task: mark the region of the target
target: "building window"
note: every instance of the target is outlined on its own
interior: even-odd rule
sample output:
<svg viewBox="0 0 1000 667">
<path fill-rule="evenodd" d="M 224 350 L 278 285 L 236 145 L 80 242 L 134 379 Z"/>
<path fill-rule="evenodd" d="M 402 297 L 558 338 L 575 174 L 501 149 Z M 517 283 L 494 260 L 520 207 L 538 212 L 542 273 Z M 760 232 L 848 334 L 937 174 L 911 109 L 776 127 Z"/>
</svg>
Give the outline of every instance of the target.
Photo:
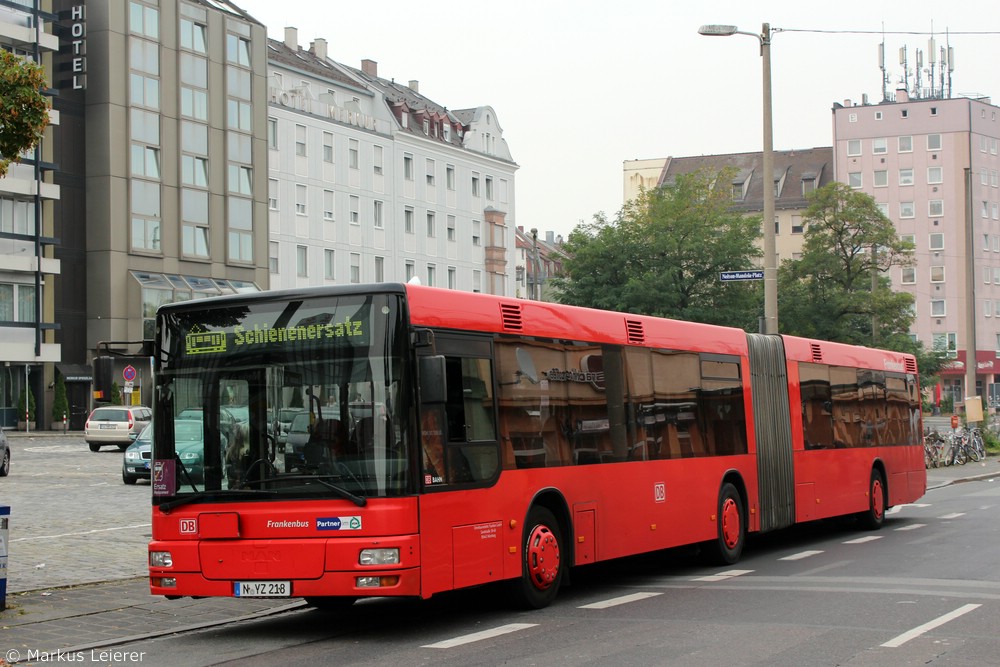
<svg viewBox="0 0 1000 667">
<path fill-rule="evenodd" d="M 159 81 L 157 78 L 137 73 L 130 73 L 130 101 L 133 106 L 140 106 L 149 108 L 155 110 L 159 110 L 160 106 Z"/>
<path fill-rule="evenodd" d="M 12 322 L 35 322 L 35 289 L 33 285 L 10 283 L 0 284 L 0 320 Z"/>
<path fill-rule="evenodd" d="M 414 181 L 413 158 L 411 155 L 403 155 L 403 165 L 404 179 L 408 181 Z"/>
<path fill-rule="evenodd" d="M 348 165 L 350 169 L 359 169 L 359 144 L 358 140 L 352 139 L 349 142 L 349 156 Z"/>
<path fill-rule="evenodd" d="M 384 282 L 385 278 L 384 271 L 384 257 L 378 256 L 374 256 L 374 278 L 375 282 L 379 283 Z"/>
<path fill-rule="evenodd" d="M 435 286 L 436 274 L 436 266 L 432 264 L 427 264 L 427 286 Z"/>
<path fill-rule="evenodd" d="M 957 358 L 957 333 L 951 332 L 947 333 L 936 333 L 932 334 L 932 343 L 933 349 L 945 352 L 949 358 Z"/>
<path fill-rule="evenodd" d="M 929 167 L 927 170 L 927 182 L 930 184 L 937 184 L 942 183 L 942 167 Z"/>
<path fill-rule="evenodd" d="M 875 170 L 873 177 L 873 187 L 885 187 L 888 185 L 887 170 Z"/>
<path fill-rule="evenodd" d="M 446 184 L 447 190 L 451 191 L 455 191 L 455 167 L 452 165 L 446 165 Z"/>
<path fill-rule="evenodd" d="M 250 66 L 250 41 L 233 34 L 226 34 L 226 56 L 227 62 L 237 64 L 249 68 Z"/>
<path fill-rule="evenodd" d="M 493 201 L 493 179 L 489 176 L 485 176 L 485 196 L 488 201 Z"/>
<path fill-rule="evenodd" d="M 473 270 L 473 284 L 472 291 L 475 293 L 480 293 L 482 290 L 482 278 L 481 271 L 477 270 Z"/>
<path fill-rule="evenodd" d="M 804 233 L 804 227 L 802 221 L 802 217 L 799 215 L 794 215 L 794 213 L 791 217 L 791 234 L 800 234 Z"/>
<path fill-rule="evenodd" d="M 901 284 L 915 284 L 916 280 L 916 269 L 913 267 L 902 267 L 901 272 Z"/>
<path fill-rule="evenodd" d="M 931 300 L 931 317 L 942 317 L 946 316 L 946 301 L 942 299 L 943 300 Z"/>
<path fill-rule="evenodd" d="M 383 172 L 383 147 L 377 145 L 373 147 L 373 170 L 375 174 L 381 175 Z"/>
<path fill-rule="evenodd" d="M 426 159 L 426 184 L 429 186 L 435 186 L 435 161 L 431 159 Z"/>
<path fill-rule="evenodd" d="M 406 207 L 404 210 L 404 229 L 405 233 L 410 234 L 414 234 L 414 210 L 410 207 Z"/>
<path fill-rule="evenodd" d="M 180 88 L 181 94 L 181 115 L 203 121 L 207 121 L 208 117 L 208 99 L 207 92 L 183 86 Z"/>
<path fill-rule="evenodd" d="M 323 161 L 332 164 L 334 161 L 334 137 L 332 133 L 328 132 L 323 132 Z"/>
<path fill-rule="evenodd" d="M 324 276 L 326 280 L 335 280 L 335 251 L 332 249 L 324 249 Z"/>
<path fill-rule="evenodd" d="M 278 191 L 279 183 L 278 179 L 273 179 L 269 178 L 268 183 L 268 206 L 269 210 L 278 211 Z"/>
<path fill-rule="evenodd" d="M 273 118 L 268 118 L 267 129 L 267 136 L 268 148 L 274 150 L 278 150 L 278 126 L 277 119 Z"/>
<path fill-rule="evenodd" d="M 229 164 L 228 169 L 229 191 L 232 192 L 247 195 L 252 194 L 252 167 L 234 164 Z"/>
<path fill-rule="evenodd" d="M 129 26 L 130 32 L 143 35 L 154 39 L 158 39 L 158 10 L 154 7 L 152 7 L 135 2 L 129 2 Z"/>
<path fill-rule="evenodd" d="M 927 150 L 940 150 L 942 147 L 942 140 L 940 134 L 928 134 L 927 137 Z"/>
<path fill-rule="evenodd" d="M 872 141 L 872 146 L 873 154 L 885 154 L 887 151 L 887 142 L 886 138 L 882 137 L 880 138 L 874 138 Z"/>
<path fill-rule="evenodd" d="M 847 156 L 860 156 L 862 152 L 861 141 L 860 139 L 852 139 L 847 141 Z"/>
<path fill-rule="evenodd" d="M 299 156 L 307 156 L 306 141 L 306 126 L 297 124 L 295 126 L 295 153 Z"/>
<path fill-rule="evenodd" d="M 182 244 L 182 255 L 188 257 L 208 258 L 210 254 L 209 237 L 209 195 L 207 191 L 183 188 L 181 192 Z"/>
<path fill-rule="evenodd" d="M 323 218 L 327 221 L 333 221 L 335 218 L 335 195 L 334 191 L 328 190 L 323 190 Z"/>
<path fill-rule="evenodd" d="M 132 229 L 131 248 L 136 250 L 160 252 L 160 224 L 161 213 L 160 204 L 160 188 L 158 183 L 133 179 L 131 183 L 131 195 Z"/>
<path fill-rule="evenodd" d="M 308 250 L 307 246 L 299 245 L 296 248 L 296 271 L 298 277 L 308 277 Z"/>
<path fill-rule="evenodd" d="M 295 207 L 297 215 L 307 215 L 307 205 L 308 193 L 307 186 L 302 184 L 296 184 L 295 189 L 296 194 L 295 197 Z"/>
<path fill-rule="evenodd" d="M 269 254 L 268 261 L 269 273 L 276 274 L 279 272 L 279 244 L 276 242 L 269 242 Z"/>
<path fill-rule="evenodd" d="M 430 238 L 434 238 L 436 234 L 435 213 L 429 211 L 426 216 L 427 230 L 427 236 Z"/>
<path fill-rule="evenodd" d="M 914 209 L 914 204 L 911 200 L 907 202 L 900 202 L 900 218 L 912 218 L 915 216 Z"/>
<path fill-rule="evenodd" d="M 472 246 L 481 246 L 481 221 L 475 220 L 472 225 Z"/>
<path fill-rule="evenodd" d="M 473 173 L 471 179 L 471 189 L 473 197 L 480 197 L 480 179 L 478 173 Z"/>
<path fill-rule="evenodd" d="M 889 204 L 885 202 L 879 202 L 875 204 L 881 214 L 887 218 L 889 217 Z"/>
<path fill-rule="evenodd" d="M 898 139 L 898 152 L 903 153 L 913 152 L 913 145 L 912 136 L 899 136 Z"/>
<path fill-rule="evenodd" d="M 358 253 L 350 253 L 350 282 L 353 284 L 357 284 L 361 282 L 361 255 Z"/>
<path fill-rule="evenodd" d="M 816 188 L 816 178 L 803 177 L 802 182 L 802 195 L 804 196 L 808 193 L 814 191 Z"/>
<path fill-rule="evenodd" d="M 412 280 L 415 274 L 415 266 L 413 261 L 407 260 L 404 266 L 405 273 L 404 274 L 406 283 Z"/>
<path fill-rule="evenodd" d="M 160 179 L 160 160 L 159 149 L 154 147 L 132 144 L 131 149 L 131 173 L 136 176 L 141 176 L 152 179 Z"/>
<path fill-rule="evenodd" d="M 901 168 L 899 171 L 899 185 L 904 186 L 913 185 L 914 181 L 913 172 L 913 168 Z"/>
<path fill-rule="evenodd" d="M 374 227 L 380 229 L 384 227 L 383 216 L 383 201 L 373 201 L 373 221 Z"/>
<path fill-rule="evenodd" d="M 448 270 L 448 285 L 447 285 L 449 289 L 457 289 L 457 271 L 455 267 L 449 267 Z"/>
<path fill-rule="evenodd" d="M 456 217 L 453 215 L 447 215 L 447 240 L 451 242 L 456 241 Z"/>
<path fill-rule="evenodd" d="M 848 184 L 850 188 L 855 189 L 859 189 L 863 187 L 863 181 L 861 172 L 850 172 L 848 175 Z"/>
<path fill-rule="evenodd" d="M 930 200 L 928 203 L 928 213 L 929 217 L 939 217 L 943 216 L 943 200 Z"/>
<path fill-rule="evenodd" d="M 252 130 L 252 121 L 251 108 L 248 102 L 230 98 L 227 101 L 227 116 L 228 128 L 249 132 Z"/>
<path fill-rule="evenodd" d="M 254 262 L 253 251 L 253 236 L 252 211 L 253 205 L 251 200 L 231 196 L 228 200 L 229 215 L 228 219 L 229 235 L 229 261 L 250 263 Z"/>
<path fill-rule="evenodd" d="M 945 282 L 945 266 L 930 266 L 930 281 L 933 283 L 941 283 Z"/>
<path fill-rule="evenodd" d="M 944 237 L 943 233 L 930 233 L 929 236 L 929 250 L 934 251 L 944 250 Z"/>
</svg>

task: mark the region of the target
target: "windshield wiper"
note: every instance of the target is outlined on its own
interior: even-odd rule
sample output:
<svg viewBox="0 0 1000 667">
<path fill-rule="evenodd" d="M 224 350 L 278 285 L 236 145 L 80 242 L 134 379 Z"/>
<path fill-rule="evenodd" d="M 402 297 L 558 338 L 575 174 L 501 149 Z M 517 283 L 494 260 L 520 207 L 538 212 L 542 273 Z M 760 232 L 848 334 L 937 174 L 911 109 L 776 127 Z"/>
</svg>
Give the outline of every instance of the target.
<svg viewBox="0 0 1000 667">
<path fill-rule="evenodd" d="M 158 506 L 162 512 L 166 513 L 178 507 L 199 502 L 214 500 L 232 499 L 235 497 L 259 497 L 260 491 L 240 490 L 231 489 L 229 490 L 204 491 L 185 496 L 177 497 L 172 500 L 162 503 Z M 278 494 L 272 493 L 270 494 L 275 496 Z"/>
<path fill-rule="evenodd" d="M 253 479 L 245 480 L 242 486 L 247 486 L 265 483 L 275 481 L 302 481 L 304 480 L 315 481 L 333 491 L 335 494 L 344 499 L 349 500 L 361 508 L 367 505 L 367 498 L 357 495 L 329 481 L 331 479 L 340 479 L 340 476 L 328 475 L 315 475 L 301 474 L 299 475 L 284 475 Z"/>
</svg>

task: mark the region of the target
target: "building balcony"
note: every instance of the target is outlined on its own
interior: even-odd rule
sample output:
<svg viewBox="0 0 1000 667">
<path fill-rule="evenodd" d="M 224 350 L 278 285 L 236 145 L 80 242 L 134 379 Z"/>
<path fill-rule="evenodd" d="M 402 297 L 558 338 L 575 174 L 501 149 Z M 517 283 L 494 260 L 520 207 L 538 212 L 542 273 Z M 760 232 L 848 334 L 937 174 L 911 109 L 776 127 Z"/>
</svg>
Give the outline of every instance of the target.
<svg viewBox="0 0 1000 667">
<path fill-rule="evenodd" d="M 42 343 L 41 348 L 41 355 L 35 356 L 35 328 L 13 327 L 0 326 L 0 356 L 5 362 L 18 363 L 37 363 L 50 362 L 55 363 L 61 361 L 61 344 L 50 344 Z"/>
<path fill-rule="evenodd" d="M 0 21 L 0 40 L 26 50 L 34 46 L 36 42 L 36 31 L 33 27 Z M 42 22 L 41 28 L 42 32 L 37 35 L 37 43 L 42 50 L 55 52 L 59 50 L 59 39 L 55 34 L 44 32 L 46 23 Z"/>
</svg>

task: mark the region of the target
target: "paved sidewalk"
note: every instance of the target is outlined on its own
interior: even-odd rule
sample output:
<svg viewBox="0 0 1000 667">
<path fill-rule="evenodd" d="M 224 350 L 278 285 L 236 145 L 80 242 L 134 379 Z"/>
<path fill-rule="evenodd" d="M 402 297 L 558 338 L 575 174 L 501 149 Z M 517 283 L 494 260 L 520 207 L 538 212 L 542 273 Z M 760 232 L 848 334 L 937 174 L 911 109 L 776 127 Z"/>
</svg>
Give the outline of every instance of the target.
<svg viewBox="0 0 1000 667">
<path fill-rule="evenodd" d="M 14 593 L 7 596 L 7 610 L 0 613 L 0 667 L 20 663 L 56 662 L 58 656 L 92 649 L 120 645 L 176 632 L 213 626 L 286 611 L 304 606 L 300 600 L 215 598 L 171 600 L 150 596 L 146 578 L 130 579 Z M 1000 458 L 992 456 L 983 462 L 928 470 L 928 489 L 971 480 L 1000 478 Z"/>
</svg>

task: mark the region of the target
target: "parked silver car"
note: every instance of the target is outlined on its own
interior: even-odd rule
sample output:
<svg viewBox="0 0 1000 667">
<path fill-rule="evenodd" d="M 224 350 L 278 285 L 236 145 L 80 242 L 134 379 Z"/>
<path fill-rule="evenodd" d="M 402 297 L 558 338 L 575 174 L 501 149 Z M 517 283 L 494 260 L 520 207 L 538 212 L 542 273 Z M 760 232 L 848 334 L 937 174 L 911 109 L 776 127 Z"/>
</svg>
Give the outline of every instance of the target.
<svg viewBox="0 0 1000 667">
<path fill-rule="evenodd" d="M 98 452 L 102 445 L 115 445 L 124 451 L 137 437 L 144 427 L 148 425 L 152 418 L 152 412 L 149 407 L 139 406 L 103 406 L 94 409 L 88 418 L 85 425 L 85 440 L 93 452 Z"/>
</svg>

